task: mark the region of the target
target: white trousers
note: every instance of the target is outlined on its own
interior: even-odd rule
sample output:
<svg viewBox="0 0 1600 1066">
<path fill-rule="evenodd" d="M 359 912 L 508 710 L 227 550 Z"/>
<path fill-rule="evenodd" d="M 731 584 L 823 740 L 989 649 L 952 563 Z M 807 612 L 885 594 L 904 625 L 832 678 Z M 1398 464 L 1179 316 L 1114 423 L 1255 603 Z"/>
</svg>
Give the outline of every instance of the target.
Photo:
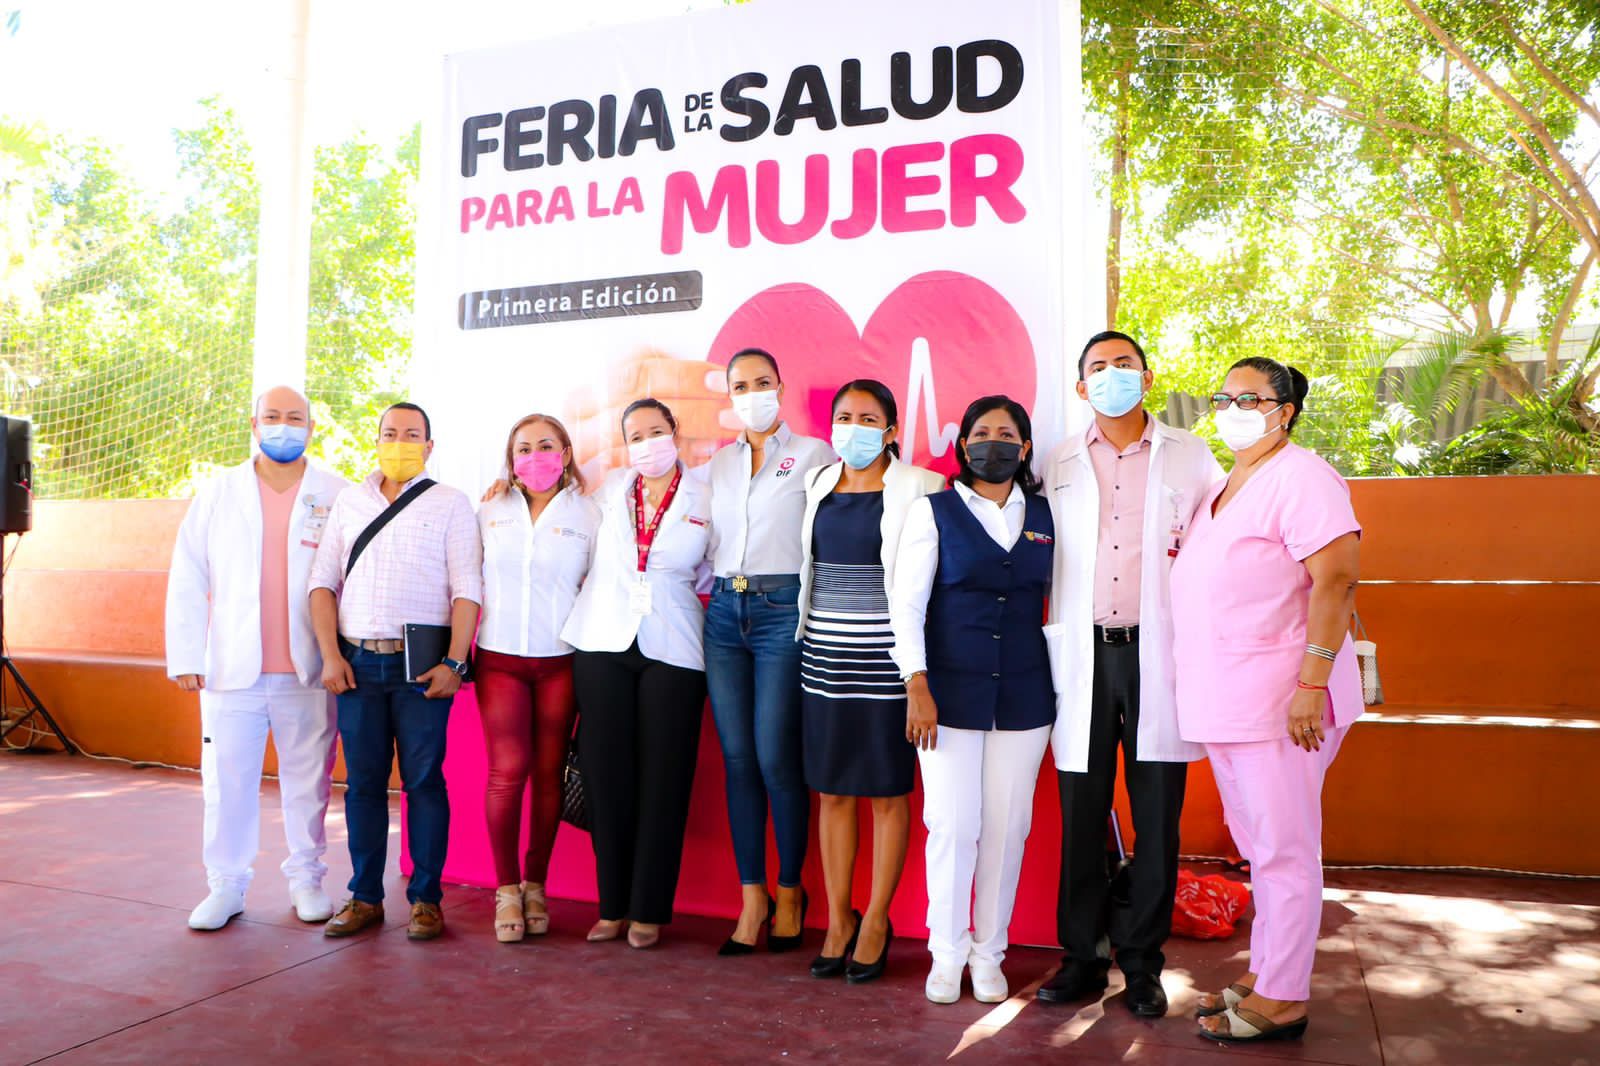
<svg viewBox="0 0 1600 1066">
<path fill-rule="evenodd" d="M 280 796 L 289 855 L 280 868 L 292 886 L 320 883 L 328 868 L 321 860 L 327 846 L 324 820 L 329 801 L 337 737 L 334 699 L 324 689 L 304 687 L 294 674 L 263 674 L 248 690 L 200 691 L 202 739 L 201 771 L 204 801 L 203 859 L 212 889 L 231 887 L 243 892 L 253 877 L 252 863 L 260 846 L 260 786 L 267 738 L 270 730 L 278 755 Z"/>
<path fill-rule="evenodd" d="M 1051 732 L 1050 725 L 1026 731 L 976 731 L 939 726 L 935 750 L 919 751 L 923 788 L 923 818 L 927 829 L 926 874 L 930 954 L 941 965 L 965 965 L 970 960 L 999 964 L 1004 958 L 1026 840 L 1031 826 L 1036 781 Z"/>
</svg>

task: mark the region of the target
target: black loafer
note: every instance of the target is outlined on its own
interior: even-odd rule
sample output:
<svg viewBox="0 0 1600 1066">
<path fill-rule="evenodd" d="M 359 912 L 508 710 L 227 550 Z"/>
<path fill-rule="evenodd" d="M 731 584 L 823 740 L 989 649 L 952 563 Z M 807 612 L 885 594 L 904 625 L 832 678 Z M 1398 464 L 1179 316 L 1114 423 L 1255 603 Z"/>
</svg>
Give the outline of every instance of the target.
<svg viewBox="0 0 1600 1066">
<path fill-rule="evenodd" d="M 853 953 L 859 933 L 862 917 L 858 911 L 852 911 L 855 921 L 855 928 L 842 954 L 838 956 L 817 955 L 810 964 L 810 972 L 813 977 L 820 978 L 836 977 L 845 973 L 850 957 Z"/>
<path fill-rule="evenodd" d="M 773 918 L 769 916 L 767 944 L 768 951 L 772 953 L 782 953 L 791 951 L 800 946 L 804 935 L 804 924 L 809 904 L 809 896 L 802 887 L 801 898 L 799 932 L 792 936 L 779 936 L 774 934 L 771 927 Z M 775 903 L 774 905 L 773 917 L 775 917 Z"/>
<path fill-rule="evenodd" d="M 1128 1008 L 1134 1015 L 1145 1018 L 1157 1018 L 1165 1016 L 1168 1010 L 1168 999 L 1157 974 L 1141 973 L 1126 974 L 1125 1002 Z"/>
<path fill-rule="evenodd" d="M 869 964 L 860 963 L 852 958 L 847 967 L 845 976 L 848 983 L 853 984 L 865 983 L 877 979 L 886 971 L 888 953 L 894 937 L 892 923 L 888 921 L 883 947 L 877 960 Z"/>
<path fill-rule="evenodd" d="M 1098 996 L 1107 986 L 1107 966 L 1085 963 L 1075 960 L 1066 960 L 1059 971 L 1037 990 L 1036 997 L 1039 1001 L 1050 1004 L 1063 1004 L 1084 1001 Z"/>
</svg>

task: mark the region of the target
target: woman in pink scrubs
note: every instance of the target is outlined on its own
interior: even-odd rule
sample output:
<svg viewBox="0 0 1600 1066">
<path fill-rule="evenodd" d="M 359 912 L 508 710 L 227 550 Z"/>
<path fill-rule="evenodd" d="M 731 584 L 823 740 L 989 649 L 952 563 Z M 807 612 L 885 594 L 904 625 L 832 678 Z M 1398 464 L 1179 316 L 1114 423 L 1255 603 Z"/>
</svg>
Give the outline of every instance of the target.
<svg viewBox="0 0 1600 1066">
<path fill-rule="evenodd" d="M 1203 998 L 1198 1014 L 1201 1035 L 1221 1041 L 1297 1038 L 1306 1030 L 1312 966 L 1322 910 L 1321 797 L 1322 781 L 1348 727 L 1363 711 L 1358 669 L 1348 633 L 1357 581 L 1360 531 L 1343 478 L 1320 457 L 1288 441 L 1309 389 L 1304 375 L 1267 358 L 1247 358 L 1235 364 L 1212 402 L 1219 434 L 1235 455 L 1232 471 L 1205 499 L 1173 564 L 1171 582 L 1179 727 L 1183 739 L 1205 745 L 1233 837 L 1250 864 L 1255 906 L 1248 973 L 1223 992 Z"/>
</svg>

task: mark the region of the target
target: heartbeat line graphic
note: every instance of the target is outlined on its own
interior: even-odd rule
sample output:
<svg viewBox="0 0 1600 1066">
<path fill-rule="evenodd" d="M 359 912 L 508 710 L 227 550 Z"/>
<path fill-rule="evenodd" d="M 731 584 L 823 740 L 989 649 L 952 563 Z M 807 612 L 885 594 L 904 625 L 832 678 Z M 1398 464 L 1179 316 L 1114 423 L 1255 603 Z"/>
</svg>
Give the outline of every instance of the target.
<svg viewBox="0 0 1600 1066">
<path fill-rule="evenodd" d="M 959 422 L 953 422 L 940 425 L 938 421 L 938 408 L 929 343 L 925 337 L 917 337 L 912 342 L 910 366 L 906 390 L 906 411 L 903 441 L 907 462 L 913 461 L 918 417 L 918 401 L 922 400 L 922 415 L 929 427 L 928 438 L 930 457 L 937 458 L 943 456 L 954 444 L 959 434 Z"/>
</svg>

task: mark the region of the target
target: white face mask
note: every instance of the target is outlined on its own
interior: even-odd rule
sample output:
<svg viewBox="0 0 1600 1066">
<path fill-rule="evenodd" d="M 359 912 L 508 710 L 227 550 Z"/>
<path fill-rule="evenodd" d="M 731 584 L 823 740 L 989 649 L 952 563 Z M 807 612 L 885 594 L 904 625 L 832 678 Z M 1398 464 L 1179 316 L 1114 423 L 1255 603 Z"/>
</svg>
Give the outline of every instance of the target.
<svg viewBox="0 0 1600 1066">
<path fill-rule="evenodd" d="M 1266 424 L 1266 413 L 1259 408 L 1252 410 L 1242 410 L 1234 403 L 1226 409 L 1215 413 L 1214 422 L 1219 435 L 1225 444 L 1235 452 L 1246 450 L 1266 437 L 1269 433 L 1284 428 L 1280 425 L 1269 430 Z"/>
<path fill-rule="evenodd" d="M 771 390 L 747 392 L 732 396 L 732 407 L 739 420 L 751 430 L 758 433 L 766 432 L 776 421 L 779 414 L 780 401 L 776 388 Z"/>
</svg>

